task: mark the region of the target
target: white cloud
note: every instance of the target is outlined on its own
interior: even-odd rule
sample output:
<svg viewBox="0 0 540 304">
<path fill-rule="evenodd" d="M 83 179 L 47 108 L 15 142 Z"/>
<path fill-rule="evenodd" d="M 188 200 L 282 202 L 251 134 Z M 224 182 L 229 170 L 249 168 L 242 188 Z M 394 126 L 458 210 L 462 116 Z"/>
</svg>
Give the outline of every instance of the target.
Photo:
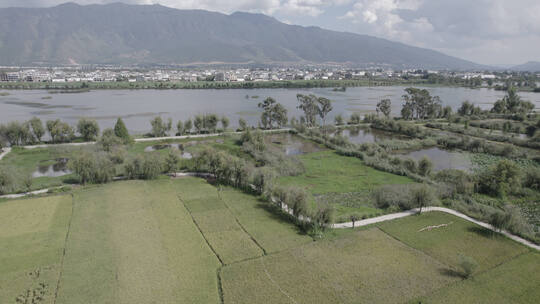
<svg viewBox="0 0 540 304">
<path fill-rule="evenodd" d="M 356 23 L 356 31 L 367 33 L 419 46 L 434 48 L 455 55 L 461 55 L 466 54 L 465 58 L 485 63 L 504 62 L 503 55 L 507 61 L 516 62 L 527 60 L 540 60 L 540 55 L 533 56 L 531 51 L 525 51 L 522 49 L 540 49 L 540 1 L 536 0 L 429 0 L 356 0 L 349 10 L 339 18 Z M 525 54 L 529 54 L 528 59 L 524 59 Z M 509 56 L 513 52 L 516 56 Z M 524 43 L 529 40 L 530 44 Z"/>
</svg>

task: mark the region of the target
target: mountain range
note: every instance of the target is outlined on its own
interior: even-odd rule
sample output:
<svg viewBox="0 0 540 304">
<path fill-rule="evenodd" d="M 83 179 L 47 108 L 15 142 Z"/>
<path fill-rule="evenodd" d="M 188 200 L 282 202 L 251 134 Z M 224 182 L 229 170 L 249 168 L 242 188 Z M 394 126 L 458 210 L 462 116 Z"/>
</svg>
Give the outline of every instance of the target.
<svg viewBox="0 0 540 304">
<path fill-rule="evenodd" d="M 536 61 L 530 61 L 523 64 L 517 65 L 512 67 L 511 70 L 518 71 L 525 71 L 536 72 L 540 72 L 540 62 Z"/>
<path fill-rule="evenodd" d="M 365 35 L 327 30 L 317 27 L 306 27 L 286 24 L 266 15 L 236 12 L 230 15 L 202 10 L 180 10 L 158 5 L 132 5 L 117 3 L 102 5 L 80 5 L 72 3 L 47 8 L 0 8 L 0 65 L 67 65 L 71 64 L 182 65 L 213 64 L 300 64 L 313 63 L 318 64 L 335 63 L 359 66 L 386 66 L 396 68 L 448 69 L 461 70 L 484 69 L 484 66 L 435 51 Z"/>
</svg>

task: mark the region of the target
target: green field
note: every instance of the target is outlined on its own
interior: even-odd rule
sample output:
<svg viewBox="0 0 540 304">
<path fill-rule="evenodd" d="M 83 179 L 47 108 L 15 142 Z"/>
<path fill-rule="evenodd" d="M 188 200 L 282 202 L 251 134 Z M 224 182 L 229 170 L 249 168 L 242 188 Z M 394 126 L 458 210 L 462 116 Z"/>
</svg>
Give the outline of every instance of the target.
<svg viewBox="0 0 540 304">
<path fill-rule="evenodd" d="M 188 212 L 178 200 L 174 184 L 168 180 L 151 182 L 123 182 L 76 192 L 74 199 L 74 211 L 69 238 L 67 240 L 63 274 L 59 286 L 58 303 L 213 303 L 218 302 L 216 269 L 220 264 L 193 223 Z"/>
<path fill-rule="evenodd" d="M 304 234 L 271 206 L 255 197 L 230 188 L 217 188 L 196 177 L 150 181 L 128 181 L 77 189 L 72 194 L 0 202 L 0 288 L 0 303 L 47 303 L 397 303 L 421 301 L 425 303 L 533 303 L 539 296 L 540 255 L 508 239 L 488 233 L 477 226 L 450 215 L 432 212 L 358 229 L 342 229 L 316 241 Z M 480 265 L 471 279 L 462 279 L 457 258 L 459 254 L 470 256 Z M 419 232 L 426 226 L 444 224 L 449 226 Z"/>
<path fill-rule="evenodd" d="M 514 259 L 491 270 L 480 274 L 471 280 L 460 281 L 414 302 L 431 303 L 537 303 L 540 298 L 540 288 L 538 288 L 540 277 L 540 255 L 535 252 L 530 252 L 519 256 Z"/>
<path fill-rule="evenodd" d="M 478 264 L 478 271 L 483 271 L 505 262 L 514 257 L 527 251 L 526 247 L 517 245 L 512 241 L 475 224 L 445 213 L 437 212 L 432 212 L 419 216 L 409 217 L 380 224 L 381 229 L 408 245 L 424 252 L 457 270 L 459 262 L 458 253 L 475 259 Z M 418 231 L 423 228 L 447 223 L 448 226 L 426 231 Z"/>
<path fill-rule="evenodd" d="M 413 183 L 413 180 L 407 177 L 397 175 L 377 170 L 367 166 L 360 159 L 353 157 L 342 156 L 332 151 L 324 151 L 299 155 L 306 169 L 304 173 L 298 176 L 292 176 L 280 177 L 278 182 L 283 185 L 293 185 L 301 187 L 305 189 L 310 193 L 319 201 L 326 202 L 334 206 L 337 218 L 343 218 L 348 220 L 348 215 L 352 214 L 363 215 L 371 215 L 382 214 L 383 210 L 375 208 L 371 202 L 370 191 L 382 185 L 392 185 Z M 355 200 L 349 201 L 345 200 L 338 194 L 352 194 Z"/>
<path fill-rule="evenodd" d="M 57 283 L 61 269 L 63 250 L 72 210 L 72 196 L 64 195 L 20 201 L 16 200 L 0 203 L 0 303 L 16 303 L 17 298 L 24 303 L 31 303 L 41 298 L 40 302 L 33 303 L 53 303 Z"/>
<path fill-rule="evenodd" d="M 445 266 L 434 259 L 399 242 L 374 227 L 373 229 L 355 233 L 347 237 L 331 241 L 322 241 L 259 259 L 224 267 L 223 272 L 223 290 L 225 303 L 359 303 L 397 303 L 441 287 L 455 280 L 455 278 L 443 275 L 438 271 Z"/>
</svg>

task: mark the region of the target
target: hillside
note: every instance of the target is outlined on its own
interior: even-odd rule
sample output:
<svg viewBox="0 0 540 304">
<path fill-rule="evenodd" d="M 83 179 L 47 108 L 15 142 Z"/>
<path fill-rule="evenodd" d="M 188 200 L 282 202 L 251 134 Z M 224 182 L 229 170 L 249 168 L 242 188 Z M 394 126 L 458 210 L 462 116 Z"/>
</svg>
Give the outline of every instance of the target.
<svg viewBox="0 0 540 304">
<path fill-rule="evenodd" d="M 10 8 L 0 9 L 0 65 L 59 64 L 187 64 L 210 63 L 349 63 L 359 66 L 378 64 L 401 68 L 449 69 L 474 69 L 482 66 L 434 51 L 415 47 L 369 36 L 327 30 L 316 27 L 305 27 L 285 24 L 271 17 L 259 14 L 235 13 L 230 15 L 200 10 L 179 10 L 157 5 L 130 5 L 117 3 L 105 5 L 89 5 L 85 6 L 69 3 L 49 8 Z"/>
<path fill-rule="evenodd" d="M 540 70 L 540 62 L 536 61 L 530 61 L 523 64 L 512 67 L 511 69 L 517 71 L 522 71 L 539 72 Z"/>
</svg>

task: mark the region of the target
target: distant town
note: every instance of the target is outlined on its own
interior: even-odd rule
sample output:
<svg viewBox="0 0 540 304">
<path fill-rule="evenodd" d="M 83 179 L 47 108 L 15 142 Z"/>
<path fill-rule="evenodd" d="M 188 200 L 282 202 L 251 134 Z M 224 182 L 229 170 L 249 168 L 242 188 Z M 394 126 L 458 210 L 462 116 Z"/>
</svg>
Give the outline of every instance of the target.
<svg viewBox="0 0 540 304">
<path fill-rule="evenodd" d="M 458 81 L 465 81 L 478 86 L 484 85 L 489 86 L 503 85 L 510 79 L 516 80 L 514 86 L 526 86 L 534 88 L 540 86 L 540 73 L 516 72 L 471 72 L 443 71 L 412 69 L 407 70 L 373 69 L 353 69 L 340 67 L 330 68 L 247 68 L 225 69 L 203 69 L 199 68 L 189 69 L 150 69 L 144 70 L 137 68 L 79 67 L 26 68 L 16 67 L 0 67 L 0 82 L 42 82 L 59 83 L 82 82 L 196 82 L 200 81 L 223 82 L 255 82 L 301 80 L 347 80 L 371 78 L 384 79 L 430 79 L 435 81 L 450 78 Z"/>
</svg>

